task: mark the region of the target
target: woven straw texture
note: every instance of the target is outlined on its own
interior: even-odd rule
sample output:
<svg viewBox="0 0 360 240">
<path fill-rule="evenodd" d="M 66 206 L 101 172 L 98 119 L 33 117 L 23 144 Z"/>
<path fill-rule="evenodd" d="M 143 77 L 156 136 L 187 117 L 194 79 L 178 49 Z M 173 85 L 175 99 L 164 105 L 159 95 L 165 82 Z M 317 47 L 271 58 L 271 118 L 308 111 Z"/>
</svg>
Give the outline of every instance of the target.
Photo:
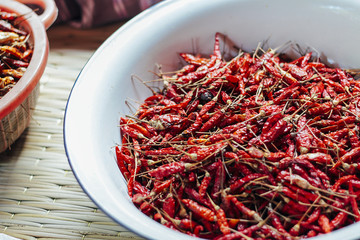
<svg viewBox="0 0 360 240">
<path fill-rule="evenodd" d="M 0 232 L 21 239 L 141 239 L 115 223 L 96 207 L 83 191 L 76 180 L 67 161 L 63 144 L 63 118 L 67 99 L 75 80 L 81 69 L 92 54 L 108 36 L 122 24 L 116 24 L 91 30 L 78 30 L 65 26 L 56 26 L 49 29 L 50 53 L 48 63 L 44 74 L 40 82 L 40 94 L 29 126 L 16 142 L 12 145 L 10 150 L 0 154 Z"/>
<path fill-rule="evenodd" d="M 37 84 L 34 89 L 21 105 L 20 105 L 14 110 L 0 121 L 0 152 L 7 150 L 20 136 L 23 132 L 28 126 L 31 119 L 32 112 L 36 105 L 37 100 L 39 93 L 39 88 L 40 84 Z"/>
</svg>

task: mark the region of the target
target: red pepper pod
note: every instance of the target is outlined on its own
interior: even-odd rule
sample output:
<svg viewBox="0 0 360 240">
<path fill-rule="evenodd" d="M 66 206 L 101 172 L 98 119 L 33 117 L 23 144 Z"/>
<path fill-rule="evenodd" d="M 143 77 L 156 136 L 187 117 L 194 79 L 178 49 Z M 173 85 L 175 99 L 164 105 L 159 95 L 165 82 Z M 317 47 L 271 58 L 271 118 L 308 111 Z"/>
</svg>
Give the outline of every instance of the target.
<svg viewBox="0 0 360 240">
<path fill-rule="evenodd" d="M 154 177 L 158 179 L 162 179 L 169 176 L 177 173 L 184 172 L 186 168 L 186 164 L 183 162 L 173 162 L 166 164 L 162 165 L 155 169 L 154 169 L 148 173 L 149 176 Z"/>
<path fill-rule="evenodd" d="M 196 202 L 190 199 L 182 199 L 181 202 L 191 211 L 199 217 L 211 222 L 214 222 L 216 219 L 216 214 L 210 209 L 200 205 Z"/>
</svg>

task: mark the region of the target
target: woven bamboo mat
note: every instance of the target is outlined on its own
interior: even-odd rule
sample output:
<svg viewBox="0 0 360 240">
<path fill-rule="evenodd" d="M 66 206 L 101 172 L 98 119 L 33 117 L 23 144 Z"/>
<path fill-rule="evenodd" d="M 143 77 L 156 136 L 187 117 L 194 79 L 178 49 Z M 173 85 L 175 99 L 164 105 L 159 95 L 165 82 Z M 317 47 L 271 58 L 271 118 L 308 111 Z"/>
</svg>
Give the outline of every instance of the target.
<svg viewBox="0 0 360 240">
<path fill-rule="evenodd" d="M 141 239 L 115 223 L 96 207 L 83 191 L 76 180 L 67 161 L 63 144 L 63 118 L 67 99 L 75 80 L 81 69 L 94 52 L 106 38 L 122 24 L 116 24 L 91 30 L 78 30 L 65 26 L 56 26 L 49 29 L 48 34 L 51 49 L 46 70 L 40 82 L 40 95 L 29 127 L 15 144 L 11 147 L 10 151 L 0 154 L 0 232 L 21 239 Z"/>
</svg>

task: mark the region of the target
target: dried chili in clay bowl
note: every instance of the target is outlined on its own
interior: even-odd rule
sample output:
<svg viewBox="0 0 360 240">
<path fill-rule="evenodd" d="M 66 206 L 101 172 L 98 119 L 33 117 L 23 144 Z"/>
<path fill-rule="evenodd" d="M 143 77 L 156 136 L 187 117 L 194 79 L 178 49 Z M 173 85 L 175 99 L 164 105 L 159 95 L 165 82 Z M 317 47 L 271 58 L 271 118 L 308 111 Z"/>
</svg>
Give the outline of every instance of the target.
<svg viewBox="0 0 360 240">
<path fill-rule="evenodd" d="M 55 20 L 57 16 L 57 8 L 53 0 L 26 0 L 22 1 L 2 0 L 0 3 L 0 10 L 11 13 L 17 16 L 14 21 L 19 23 L 17 27 L 28 35 L 27 41 L 29 45 L 29 49 L 33 50 L 30 61 L 25 71 L 21 77 L 0 99 L 0 152 L 7 150 L 19 137 L 28 126 L 31 118 L 31 113 L 35 106 L 39 93 L 39 81 L 45 69 L 48 57 L 49 45 L 46 30 Z M 38 15 L 29 7 L 24 4 L 30 4 L 43 9 L 42 15 Z"/>
<path fill-rule="evenodd" d="M 120 171 L 116 161 L 115 147 L 122 144 L 119 125 L 121 117 L 133 115 L 137 108 L 145 99 L 153 95 L 148 86 L 155 90 L 162 87 L 154 73 L 158 71 L 159 64 L 163 73 L 179 70 L 183 66 L 178 53 L 202 54 L 207 57 L 213 53 L 215 33 L 222 33 L 233 43 L 220 42 L 220 52 L 231 53 L 229 46 L 234 45 L 246 52 L 253 52 L 261 42 L 264 49 L 268 47 L 282 51 L 290 57 L 299 56 L 298 52 L 306 52 L 310 50 L 315 53 L 328 65 L 345 69 L 359 69 L 360 57 L 360 19 L 358 14 L 360 10 L 360 2 L 348 0 L 314 1 L 309 0 L 299 1 L 277 0 L 270 1 L 250 0 L 210 0 L 206 1 L 186 0 L 173 0 L 163 2 L 135 17 L 113 34 L 96 52 L 82 70 L 71 92 L 66 109 L 64 128 L 64 139 L 67 156 L 76 177 L 86 193 L 102 210 L 118 223 L 142 237 L 149 239 L 196 239 L 191 236 L 168 228 L 151 218 L 142 213 L 135 205 L 129 195 L 126 180 Z M 320 234 L 313 238 L 318 240 L 353 239 L 360 239 L 360 224 L 355 222 L 326 234 Z M 156 181 L 157 176 L 142 172 L 145 181 L 140 182 L 140 176 L 135 178 L 142 184 L 149 179 Z M 265 214 L 260 216 L 264 220 L 260 224 L 270 221 L 269 215 Z M 210 227 L 216 224 L 213 218 L 204 218 L 204 222 L 210 221 Z M 173 181 L 180 179 L 187 183 L 186 173 Z M 187 204 L 192 203 L 188 200 L 183 202 L 184 209 L 188 212 Z M 204 173 L 199 176 L 199 184 L 206 174 Z M 281 48 L 291 42 L 293 47 Z M 194 220 L 198 220 L 198 216 L 192 215 Z M 195 180 L 194 189 L 198 189 Z M 275 211 L 281 209 L 274 206 Z M 231 230 L 237 232 L 240 228 Z M 163 175 L 168 174 L 162 170 Z M 167 201 L 161 197 L 162 202 Z M 158 213 L 163 213 L 161 208 Z M 249 204 L 249 200 L 243 204 Z M 236 56 L 236 52 L 231 55 Z"/>
</svg>

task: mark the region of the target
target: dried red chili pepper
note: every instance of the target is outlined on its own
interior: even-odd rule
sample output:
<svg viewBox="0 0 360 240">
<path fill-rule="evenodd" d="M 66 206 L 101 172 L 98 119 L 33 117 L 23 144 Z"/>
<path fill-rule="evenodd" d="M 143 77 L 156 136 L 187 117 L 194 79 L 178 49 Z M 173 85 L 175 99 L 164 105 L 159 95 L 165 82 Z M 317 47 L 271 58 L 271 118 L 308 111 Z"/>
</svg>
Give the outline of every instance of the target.
<svg viewBox="0 0 360 240">
<path fill-rule="evenodd" d="M 18 25 L 19 21 L 23 16 L 18 15 L 15 13 L 11 13 L 4 10 L 0 10 L 0 98 L 8 92 L 19 80 L 25 72 L 30 62 L 32 55 L 33 51 L 32 46 L 28 41 L 30 34 L 25 31 Z"/>
<path fill-rule="evenodd" d="M 208 57 L 185 53 L 180 54 L 187 64 L 172 75 L 161 73 L 166 85 L 161 92 L 146 99 L 140 106 L 134 118 L 121 118 L 120 125 L 123 146 L 115 148 L 119 168 L 128 183 L 128 191 L 134 203 L 143 212 L 164 225 L 195 237 L 217 239 L 286 239 L 311 237 L 330 232 L 360 219 L 360 147 L 359 126 L 360 83 L 346 71 L 329 67 L 312 57 L 312 52 L 290 62 L 270 49 L 261 54 L 242 53 L 228 61 L 224 59 L 219 47 L 222 35 L 217 32 L 212 54 Z"/>
<path fill-rule="evenodd" d="M 181 202 L 195 214 L 204 219 L 211 222 L 216 220 L 216 215 L 211 209 L 204 207 L 200 205 L 196 202 L 190 199 L 182 199 Z"/>
<path fill-rule="evenodd" d="M 173 162 L 161 166 L 149 172 L 149 176 L 161 179 L 168 176 L 185 171 L 188 165 L 182 162 Z"/>
</svg>

